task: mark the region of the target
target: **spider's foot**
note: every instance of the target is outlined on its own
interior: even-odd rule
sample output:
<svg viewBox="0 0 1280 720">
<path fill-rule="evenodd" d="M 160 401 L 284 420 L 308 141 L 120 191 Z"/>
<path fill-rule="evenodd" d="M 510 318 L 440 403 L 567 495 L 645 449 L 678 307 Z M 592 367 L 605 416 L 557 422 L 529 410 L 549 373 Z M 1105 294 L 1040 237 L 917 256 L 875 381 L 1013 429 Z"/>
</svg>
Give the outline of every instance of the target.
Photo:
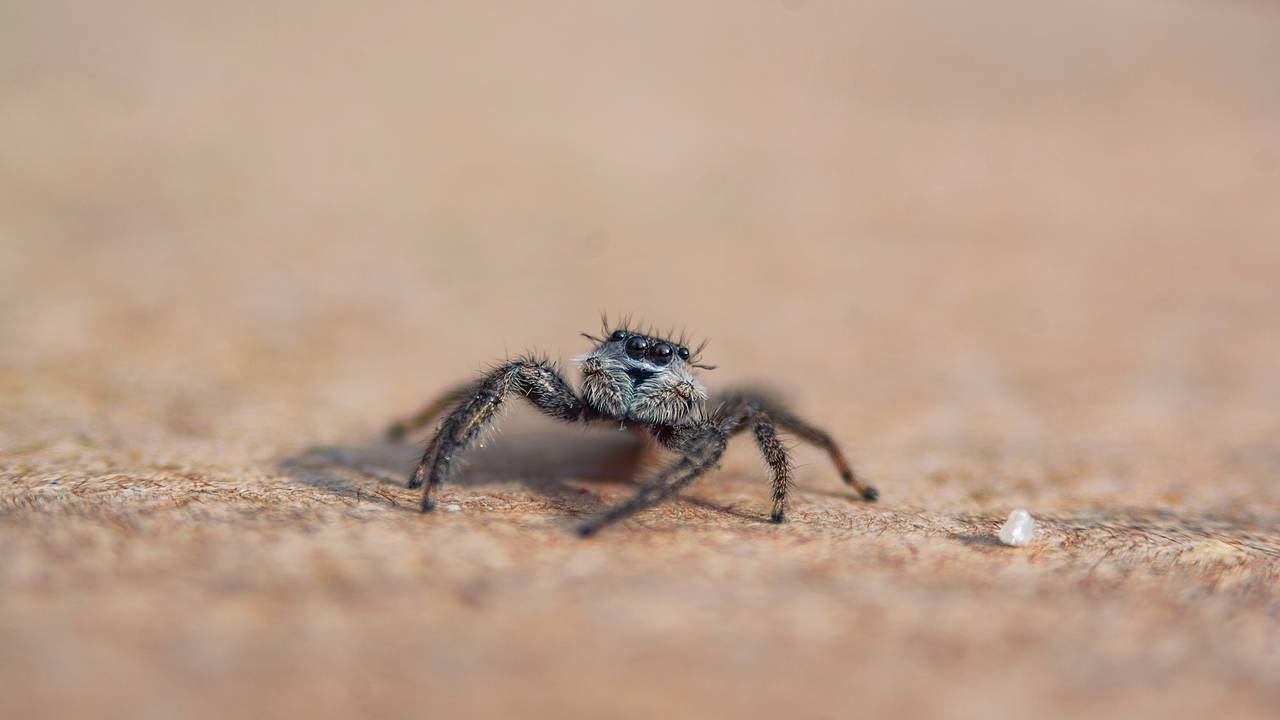
<svg viewBox="0 0 1280 720">
<path fill-rule="evenodd" d="M 424 498 L 421 507 L 421 512 L 426 513 L 430 512 L 435 509 L 436 505 L 434 501 L 429 498 Z"/>
<path fill-rule="evenodd" d="M 409 489 L 416 489 L 422 487 L 423 484 L 423 480 L 415 475 L 412 475 L 408 480 L 406 487 Z"/>
<path fill-rule="evenodd" d="M 867 502 L 875 502 L 879 496 L 879 492 L 875 487 L 862 484 L 856 479 L 852 470 L 844 470 L 841 474 L 842 480 L 851 487 Z"/>
<path fill-rule="evenodd" d="M 780 524 L 784 522 L 785 518 L 783 512 L 779 511 L 774 511 L 770 517 L 770 521 L 775 524 Z"/>
<path fill-rule="evenodd" d="M 587 538 L 593 536 L 600 528 L 599 526 L 593 523 L 587 522 L 579 525 L 576 529 L 576 534 L 582 538 Z"/>
</svg>

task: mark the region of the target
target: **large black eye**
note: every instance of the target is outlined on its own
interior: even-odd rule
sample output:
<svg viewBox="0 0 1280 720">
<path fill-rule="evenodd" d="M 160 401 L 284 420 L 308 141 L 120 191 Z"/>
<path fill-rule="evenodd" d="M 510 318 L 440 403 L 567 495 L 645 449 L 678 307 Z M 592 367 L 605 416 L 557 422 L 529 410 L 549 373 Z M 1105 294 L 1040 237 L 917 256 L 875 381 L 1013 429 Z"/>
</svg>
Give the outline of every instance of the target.
<svg viewBox="0 0 1280 720">
<path fill-rule="evenodd" d="M 627 335 L 626 331 L 620 330 L 616 330 L 611 334 L 610 339 L 612 341 L 620 341 L 626 339 Z"/>
<path fill-rule="evenodd" d="M 674 353 L 672 346 L 665 342 L 659 342 L 652 346 L 649 352 L 650 360 L 658 365 L 667 365 L 671 360 Z"/>
<path fill-rule="evenodd" d="M 690 356 L 690 350 L 686 347 L 682 346 L 677 349 L 678 356 L 683 360 L 688 360 Z"/>
<path fill-rule="evenodd" d="M 649 344 L 646 338 L 639 336 L 633 336 L 626 342 L 626 351 L 629 356 L 636 359 L 642 358 L 646 354 Z"/>
</svg>

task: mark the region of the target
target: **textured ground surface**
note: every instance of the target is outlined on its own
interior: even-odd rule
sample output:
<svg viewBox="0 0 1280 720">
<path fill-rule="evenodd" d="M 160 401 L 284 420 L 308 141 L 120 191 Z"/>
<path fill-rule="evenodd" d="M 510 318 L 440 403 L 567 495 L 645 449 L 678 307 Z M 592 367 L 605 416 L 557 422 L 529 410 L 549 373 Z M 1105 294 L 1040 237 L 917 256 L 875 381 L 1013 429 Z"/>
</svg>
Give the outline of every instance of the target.
<svg viewBox="0 0 1280 720">
<path fill-rule="evenodd" d="M 1280 11 L 1270 2 L 1109 1 L 1062 4 L 940 2 L 848 9 L 838 2 L 651 4 L 633 15 L 589 2 L 557 8 L 351 10 L 323 4 L 7 3 L 0 13 L 0 717 L 391 716 L 420 711 L 501 717 L 808 716 L 1263 716 L 1280 705 L 1280 100 Z M 745 440 L 687 497 L 586 542 L 567 532 L 575 519 L 629 493 L 628 474 L 654 464 L 614 431 L 560 428 L 518 410 L 442 496 L 458 510 L 423 518 L 402 483 L 417 449 L 378 441 L 384 423 L 504 354 L 535 348 L 569 359 L 603 307 L 711 335 L 712 387 L 766 378 L 845 442 L 883 494 L 876 506 L 852 501 L 820 455 L 798 446 L 798 492 L 790 524 L 768 525 L 766 472 Z M 1015 551 L 992 543 L 1001 519 L 1021 505 L 1041 520 L 1034 545 Z"/>
</svg>

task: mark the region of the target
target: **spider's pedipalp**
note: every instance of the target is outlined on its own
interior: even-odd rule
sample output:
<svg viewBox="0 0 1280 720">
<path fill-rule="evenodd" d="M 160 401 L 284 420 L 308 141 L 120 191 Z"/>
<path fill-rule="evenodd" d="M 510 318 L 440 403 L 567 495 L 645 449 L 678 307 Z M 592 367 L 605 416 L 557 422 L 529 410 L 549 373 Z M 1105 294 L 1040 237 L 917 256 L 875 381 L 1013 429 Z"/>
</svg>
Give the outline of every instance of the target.
<svg viewBox="0 0 1280 720">
<path fill-rule="evenodd" d="M 705 388 L 692 375 L 671 373 L 664 373 L 637 386 L 631 410 L 631 417 L 641 421 L 663 425 L 675 425 L 688 418 L 705 402 L 707 395 Z"/>
<path fill-rule="evenodd" d="M 583 402 L 605 416 L 618 418 L 625 417 L 634 397 L 634 389 L 625 364 L 612 357 L 606 355 L 589 353 L 574 359 L 580 363 L 580 369 L 583 379 Z"/>
</svg>

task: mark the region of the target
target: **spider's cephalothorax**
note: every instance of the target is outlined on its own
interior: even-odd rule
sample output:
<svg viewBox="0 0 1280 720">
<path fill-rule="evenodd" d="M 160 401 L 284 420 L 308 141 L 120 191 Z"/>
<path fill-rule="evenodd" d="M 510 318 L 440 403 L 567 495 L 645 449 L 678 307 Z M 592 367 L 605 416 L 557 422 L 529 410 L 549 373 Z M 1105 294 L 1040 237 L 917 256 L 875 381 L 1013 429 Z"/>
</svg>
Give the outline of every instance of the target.
<svg viewBox="0 0 1280 720">
<path fill-rule="evenodd" d="M 578 358 L 583 379 L 582 399 L 586 405 L 601 416 L 641 424 L 674 426 L 684 423 L 701 411 L 707 397 L 705 389 L 693 374 L 696 363 L 689 348 L 677 342 L 620 329 L 603 338 L 587 336 L 598 343 L 596 347 Z"/>
<path fill-rule="evenodd" d="M 624 327 L 610 330 L 606 321 L 603 337 L 585 334 L 596 346 L 578 358 L 584 386 L 580 397 L 550 361 L 527 357 L 501 364 L 477 381 L 447 393 L 410 419 L 393 425 L 389 434 L 398 439 L 414 429 L 428 425 L 445 410 L 449 409 L 408 483 L 411 488 L 425 485 L 422 511 L 434 509 L 434 494 L 457 458 L 489 426 L 505 399 L 514 394 L 524 397 L 547 415 L 570 422 L 609 421 L 650 434 L 656 441 L 680 456 L 630 498 L 582 524 L 579 530 L 584 536 L 670 497 L 717 464 L 730 437 L 749 428 L 773 474 L 772 521 L 783 521 L 791 482 L 791 462 L 777 432 L 782 429 L 827 451 L 843 480 L 867 500 L 876 500 L 877 490 L 860 482 L 834 440 L 824 431 L 797 417 L 777 401 L 753 391 L 728 392 L 715 412 L 705 413 L 706 390 L 695 376 L 694 369 L 713 369 L 699 362 L 700 348 L 691 351 L 682 340 L 673 340 Z"/>
</svg>

